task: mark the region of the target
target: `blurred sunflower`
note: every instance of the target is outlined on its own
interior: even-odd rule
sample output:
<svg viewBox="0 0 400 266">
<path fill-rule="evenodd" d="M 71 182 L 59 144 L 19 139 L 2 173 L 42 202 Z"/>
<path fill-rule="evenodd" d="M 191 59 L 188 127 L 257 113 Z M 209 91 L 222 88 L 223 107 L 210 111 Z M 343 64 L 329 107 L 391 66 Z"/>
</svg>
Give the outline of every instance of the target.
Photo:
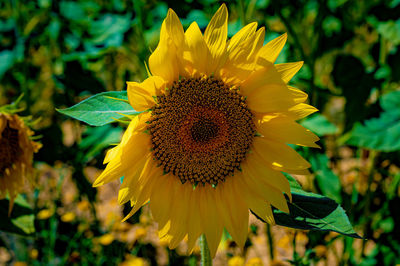
<svg viewBox="0 0 400 266">
<path fill-rule="evenodd" d="M 212 256 L 215 255 L 224 227 L 237 243 L 243 247 L 247 236 L 249 209 L 272 225 L 274 221 L 271 205 L 285 212 L 289 212 L 284 193 L 291 199 L 289 183 L 282 172 L 307 175 L 310 165 L 286 143 L 314 147 L 318 137 L 295 122 L 317 110 L 313 107 L 303 103 L 307 97 L 305 93 L 286 84 L 301 67 L 303 62 L 273 65 L 286 41 L 286 33 L 264 45 L 265 28 L 257 29 L 257 22 L 247 25 L 227 41 L 228 11 L 223 4 L 212 18 L 203 35 L 196 22 L 192 23 L 185 32 L 175 12 L 171 8 L 162 24 L 159 44 L 148 60 L 152 75 L 141 83 L 128 82 L 128 94 L 129 102 L 135 110 L 144 112 L 132 119 L 119 145 L 108 151 L 104 162 L 108 165 L 93 185 L 99 186 L 124 176 L 118 197 L 120 205 L 130 201 L 133 208 L 126 219 L 133 215 L 141 206 L 149 202 L 154 219 L 158 222 L 160 237 L 168 242 L 172 250 L 187 236 L 189 250 L 192 250 L 199 235 L 205 234 Z"/>
<path fill-rule="evenodd" d="M 0 199 L 5 198 L 8 194 L 10 201 L 10 206 L 9 211 L 12 210 L 13 203 L 16 197 L 23 187 L 24 183 L 26 179 L 31 180 L 33 172 L 32 163 L 33 157 L 33 153 L 38 151 L 41 145 L 39 143 L 35 142 L 29 138 L 34 134 L 25 124 L 22 118 L 15 114 L 6 113 L 0 111 L 0 190 Z"/>
</svg>

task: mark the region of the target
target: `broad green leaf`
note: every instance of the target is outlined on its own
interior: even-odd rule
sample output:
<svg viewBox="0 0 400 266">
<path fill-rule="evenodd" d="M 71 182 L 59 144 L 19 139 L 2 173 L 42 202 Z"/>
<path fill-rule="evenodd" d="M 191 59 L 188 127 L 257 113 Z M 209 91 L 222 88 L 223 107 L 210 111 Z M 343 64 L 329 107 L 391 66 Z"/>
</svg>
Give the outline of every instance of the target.
<svg viewBox="0 0 400 266">
<path fill-rule="evenodd" d="M 357 123 L 349 134 L 345 136 L 346 142 L 348 144 L 371 149 L 387 152 L 395 151 L 400 149 L 400 108 L 399 110 L 400 102 L 400 90 L 386 94 L 380 98 L 380 104 L 384 110 L 378 118 L 374 118 L 364 121 L 363 124 Z"/>
<path fill-rule="evenodd" d="M 124 37 L 124 33 L 130 29 L 131 21 L 131 16 L 132 15 L 128 14 L 124 16 L 111 14 L 106 14 L 94 22 L 93 20 L 89 25 L 88 32 L 93 37 L 84 44 L 91 46 L 103 45 L 106 47 L 112 46 L 117 47 L 121 46 Z"/>
<path fill-rule="evenodd" d="M 8 216 L 9 204 L 9 200 L 7 199 L 0 200 L 0 216 L 2 217 L 0 220 L 0 231 L 1 231 L 23 235 L 30 235 L 35 232 L 34 221 L 34 215 L 32 210 L 29 205 L 20 194 L 15 200 L 13 208 L 10 217 Z"/>
<path fill-rule="evenodd" d="M 333 34 L 336 33 L 340 32 L 342 25 L 341 20 L 333 16 L 327 16 L 323 21 L 322 26 L 326 35 L 331 38 Z"/>
<path fill-rule="evenodd" d="M 323 195 L 327 196 L 333 199 L 338 202 L 341 202 L 341 186 L 340 181 L 337 175 L 332 172 L 328 165 L 330 159 L 324 154 L 317 154 L 310 157 L 309 160 L 312 166 L 312 169 L 315 175 L 316 181 Z"/>
<path fill-rule="evenodd" d="M 290 183 L 292 195 L 292 202 L 288 202 L 290 213 L 285 213 L 276 209 L 273 210 L 275 220 L 278 225 L 299 229 L 309 230 L 333 231 L 348 236 L 356 238 L 361 238 L 354 230 L 343 208 L 333 200 L 327 197 L 302 190 L 301 187 L 294 178 L 289 175 L 286 175 Z"/>
<path fill-rule="evenodd" d="M 70 20 L 75 21 L 79 21 L 84 20 L 88 17 L 87 16 L 81 4 L 82 3 L 70 1 L 62 1 L 59 3 L 60 7 L 60 13 L 65 17 Z"/>
<path fill-rule="evenodd" d="M 395 45 L 396 45 L 400 44 L 400 19 L 399 19 L 395 21 L 391 20 L 383 22 L 379 22 L 377 26 L 377 30 L 383 37 L 391 42 Z"/>
<path fill-rule="evenodd" d="M 323 115 L 319 114 L 316 114 L 301 122 L 301 125 L 305 127 L 315 133 L 319 136 L 323 136 L 328 135 L 335 134 L 338 132 L 338 128 L 332 123 L 327 120 Z"/>
<path fill-rule="evenodd" d="M 90 125 L 95 126 L 102 126 L 110 123 L 115 122 L 119 119 L 124 118 L 124 115 L 136 115 L 140 112 L 135 111 L 127 101 L 127 95 L 126 91 L 117 92 L 116 90 L 112 92 L 105 92 L 97 94 L 89 98 L 84 100 L 77 104 L 69 108 L 56 110 L 61 113 L 84 122 Z"/>
<path fill-rule="evenodd" d="M 0 79 L 8 69 L 11 68 L 14 63 L 15 59 L 15 56 L 13 51 L 7 50 L 2 50 L 4 51 L 0 52 Z"/>
<path fill-rule="evenodd" d="M 83 140 L 79 144 L 79 148 L 85 151 L 84 161 L 86 162 L 95 156 L 99 153 L 104 149 L 110 146 L 110 145 L 119 143 L 123 132 L 122 128 L 118 127 L 113 127 L 109 125 L 98 127 L 90 127 L 84 132 L 84 136 Z"/>
</svg>

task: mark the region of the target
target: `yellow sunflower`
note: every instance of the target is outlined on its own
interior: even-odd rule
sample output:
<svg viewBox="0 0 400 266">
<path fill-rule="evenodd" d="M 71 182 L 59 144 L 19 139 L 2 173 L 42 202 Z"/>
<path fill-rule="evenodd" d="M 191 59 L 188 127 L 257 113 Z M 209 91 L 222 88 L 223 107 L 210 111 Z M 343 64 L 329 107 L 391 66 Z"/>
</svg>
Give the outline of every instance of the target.
<svg viewBox="0 0 400 266">
<path fill-rule="evenodd" d="M 248 24 L 228 41 L 227 35 L 228 11 L 223 4 L 212 18 L 203 35 L 195 21 L 185 32 L 174 10 L 170 9 L 162 24 L 159 44 L 149 58 L 150 77 L 141 83 L 128 82 L 128 97 L 133 109 L 143 112 L 131 121 L 119 145 L 108 151 L 104 162 L 108 165 L 93 185 L 99 186 L 124 176 L 118 197 L 120 205 L 130 201 L 133 208 L 126 219 L 133 215 L 144 204 L 149 203 L 152 214 L 160 229 L 159 234 L 161 238 L 167 240 L 172 250 L 187 236 L 189 250 L 192 250 L 199 235 L 205 234 L 211 254 L 215 255 L 224 227 L 239 246 L 243 246 L 247 237 L 249 212 L 251 210 L 267 222 L 274 223 L 271 205 L 285 212 L 289 212 L 284 193 L 291 199 L 289 183 L 282 173 L 306 174 L 311 165 L 286 144 L 293 144 L 315 147 L 318 136 L 294 122 L 316 111 L 314 107 L 303 103 L 308 96 L 301 91 L 286 84 L 300 68 L 303 62 L 273 65 L 287 38 L 285 34 L 264 45 L 265 28 L 257 29 L 257 23 Z"/>
<path fill-rule="evenodd" d="M 31 140 L 30 137 L 34 134 L 25 124 L 23 120 L 18 115 L 14 114 L 0 113 L 0 193 L 0 199 L 4 198 L 8 195 L 10 199 L 10 211 L 11 211 L 14 200 L 22 188 L 26 179 L 31 180 L 33 171 L 32 165 L 33 153 L 38 151 L 41 145 L 38 143 Z"/>
</svg>

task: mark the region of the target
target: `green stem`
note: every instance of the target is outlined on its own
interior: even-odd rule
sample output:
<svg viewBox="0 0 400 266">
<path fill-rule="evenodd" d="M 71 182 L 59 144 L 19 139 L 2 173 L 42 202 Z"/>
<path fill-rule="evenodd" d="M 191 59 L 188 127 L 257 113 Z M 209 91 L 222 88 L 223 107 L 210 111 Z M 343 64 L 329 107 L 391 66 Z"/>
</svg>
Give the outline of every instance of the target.
<svg viewBox="0 0 400 266">
<path fill-rule="evenodd" d="M 274 242 L 270 224 L 266 223 L 266 230 L 268 241 L 269 250 L 271 262 L 272 261 L 274 260 Z"/>
<path fill-rule="evenodd" d="M 298 256 L 296 249 L 296 242 L 297 232 L 295 229 L 292 243 L 293 247 L 293 261 L 295 261 L 296 263 Z"/>
<path fill-rule="evenodd" d="M 205 235 L 203 233 L 200 238 L 201 256 L 201 266 L 210 266 L 212 265 L 212 261 L 211 258 L 210 253 Z"/>
<path fill-rule="evenodd" d="M 371 219 L 370 218 L 370 206 L 372 201 L 373 195 L 373 193 L 371 189 L 371 186 L 373 182 L 375 171 L 375 166 L 377 159 L 378 152 L 373 150 L 371 150 L 369 154 L 368 178 L 368 183 L 365 198 L 364 212 L 363 217 L 364 217 L 368 218 L 364 226 L 363 235 L 363 237 L 366 237 L 367 235 L 368 230 L 370 226 Z M 361 253 L 361 255 L 362 259 L 365 255 L 364 253 L 365 249 L 366 241 L 365 239 L 362 244 Z"/>
</svg>

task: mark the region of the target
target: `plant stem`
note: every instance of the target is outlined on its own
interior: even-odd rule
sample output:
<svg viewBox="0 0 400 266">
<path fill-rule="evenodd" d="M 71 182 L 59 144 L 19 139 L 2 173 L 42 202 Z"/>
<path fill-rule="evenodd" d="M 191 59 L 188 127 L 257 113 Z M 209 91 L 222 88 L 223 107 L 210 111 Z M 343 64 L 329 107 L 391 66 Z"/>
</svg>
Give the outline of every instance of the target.
<svg viewBox="0 0 400 266">
<path fill-rule="evenodd" d="M 275 260 L 274 259 L 274 241 L 273 236 L 271 231 L 271 227 L 270 224 L 266 223 L 266 230 L 268 242 L 270 257 L 271 261 Z"/>
<path fill-rule="evenodd" d="M 210 253 L 205 235 L 203 233 L 200 238 L 201 256 L 201 266 L 210 266 L 212 265 L 212 261 L 211 258 Z"/>
<path fill-rule="evenodd" d="M 372 149 L 369 153 L 369 164 L 367 174 L 368 172 L 368 182 L 367 189 L 365 197 L 364 213 L 363 216 L 367 218 L 367 220 L 364 226 L 363 233 L 363 237 L 367 238 L 367 235 L 371 220 L 370 217 L 370 207 L 373 196 L 373 193 L 371 189 L 371 186 L 373 182 L 375 171 L 375 166 L 377 159 L 378 152 L 373 150 Z M 365 250 L 366 240 L 364 240 L 362 244 L 361 253 L 361 257 L 364 258 L 365 254 L 364 255 Z"/>
</svg>

